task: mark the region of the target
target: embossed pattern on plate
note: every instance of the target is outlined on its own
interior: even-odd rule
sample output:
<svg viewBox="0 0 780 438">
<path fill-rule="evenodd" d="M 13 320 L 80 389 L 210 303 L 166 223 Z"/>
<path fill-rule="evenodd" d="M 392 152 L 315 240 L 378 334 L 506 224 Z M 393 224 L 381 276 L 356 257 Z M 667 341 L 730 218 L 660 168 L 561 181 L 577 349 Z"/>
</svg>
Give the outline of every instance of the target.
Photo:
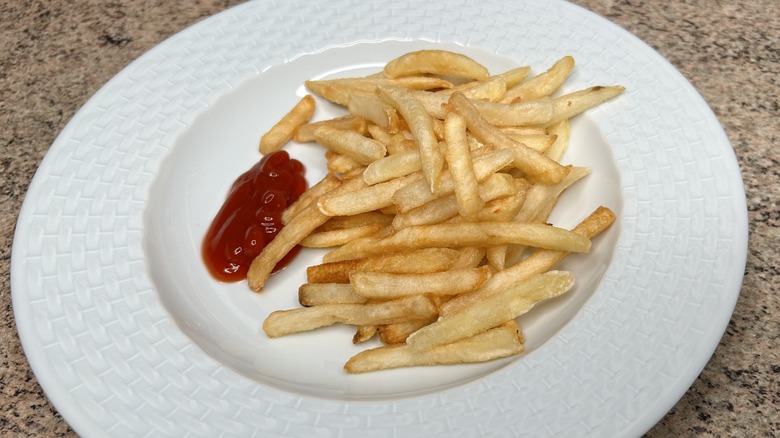
<svg viewBox="0 0 780 438">
<path fill-rule="evenodd" d="M 83 436 L 337 436 L 429 436 L 441 433 L 515 435 L 633 436 L 646 431 L 674 404 L 702 369 L 723 332 L 737 296 L 745 262 L 747 231 L 744 192 L 731 147 L 713 114 L 686 80 L 649 47 L 609 22 L 572 5 L 556 1 L 488 2 L 477 8 L 464 1 L 423 3 L 337 1 L 265 1 L 246 4 L 211 18 L 169 39 L 118 74 L 81 109 L 56 140 L 31 184 L 17 228 L 12 257 L 12 290 L 16 320 L 27 356 L 46 393 L 74 429 Z M 563 54 L 573 54 L 578 62 L 577 73 L 582 83 L 621 83 L 629 89 L 609 111 L 596 109 L 591 116 L 609 143 L 620 175 L 623 206 L 617 250 L 598 290 L 570 322 L 540 348 L 485 378 L 434 394 L 405 399 L 366 403 L 312 398 L 258 384 L 224 367 L 194 346 L 166 313 L 149 279 L 143 253 L 143 216 L 150 186 L 164 156 L 194 118 L 233 87 L 269 67 L 331 46 L 386 39 L 420 39 L 465 44 L 537 66 L 549 64 Z"/>
</svg>

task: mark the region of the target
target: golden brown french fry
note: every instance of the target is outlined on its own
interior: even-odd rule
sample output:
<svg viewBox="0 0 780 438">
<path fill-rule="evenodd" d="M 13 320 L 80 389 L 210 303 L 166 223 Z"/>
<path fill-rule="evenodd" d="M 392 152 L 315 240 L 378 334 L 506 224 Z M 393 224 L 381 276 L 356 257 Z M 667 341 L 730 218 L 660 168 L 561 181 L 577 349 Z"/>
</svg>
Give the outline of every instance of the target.
<svg viewBox="0 0 780 438">
<path fill-rule="evenodd" d="M 323 259 L 328 262 L 359 258 L 394 251 L 401 251 L 435 247 L 490 246 L 508 243 L 513 243 L 542 248 L 559 249 L 574 252 L 588 252 L 590 245 L 590 240 L 570 231 L 544 224 L 538 224 L 486 222 L 475 222 L 456 224 L 439 224 L 407 227 L 399 230 L 387 237 L 379 239 L 364 238 L 355 240 L 326 254 Z"/>
<path fill-rule="evenodd" d="M 378 159 L 383 157 L 387 153 L 385 146 L 379 142 L 349 130 L 338 129 L 327 126 L 321 126 L 315 132 L 315 137 L 317 142 L 336 153 L 348 156 L 363 165 L 367 165 Z"/>
<path fill-rule="evenodd" d="M 378 325 L 363 325 L 357 326 L 355 335 L 354 335 L 352 340 L 353 344 L 356 344 L 368 341 L 378 332 Z"/>
<path fill-rule="evenodd" d="M 296 129 L 292 138 L 297 142 L 301 143 L 308 142 L 314 142 L 316 139 L 314 135 L 314 131 L 321 126 L 328 126 L 339 129 L 350 130 L 362 135 L 366 133 L 368 128 L 368 124 L 365 119 L 352 115 L 349 115 L 341 117 L 304 124 Z"/>
<path fill-rule="evenodd" d="M 353 374 L 403 367 L 418 366 L 425 366 L 483 362 L 518 354 L 524 351 L 522 337 L 517 329 L 507 326 L 500 326 L 461 340 L 449 344 L 437 346 L 427 350 L 418 350 L 406 345 L 392 345 L 380 347 L 363 351 L 352 357 L 344 366 L 346 372 Z"/>
<path fill-rule="evenodd" d="M 348 283 L 350 273 L 356 270 L 393 273 L 420 273 L 444 271 L 451 268 L 461 258 L 458 250 L 447 248 L 427 248 L 414 251 L 392 253 L 359 259 L 353 259 L 311 266 L 307 268 L 307 278 L 310 283 Z"/>
<path fill-rule="evenodd" d="M 312 232 L 301 241 L 300 245 L 304 247 L 315 248 L 325 248 L 343 245 L 355 239 L 369 236 L 374 234 L 384 228 L 385 225 L 377 224 L 366 225 L 342 229 L 318 232 Z"/>
<path fill-rule="evenodd" d="M 454 192 L 457 203 L 459 214 L 467 218 L 475 217 L 484 204 L 479 192 L 479 182 L 475 175 L 466 134 L 466 121 L 459 113 L 449 112 L 445 120 L 445 136 L 447 143 L 445 158 L 455 186 Z"/>
<path fill-rule="evenodd" d="M 542 249 L 537 249 L 526 258 L 519 262 L 493 275 L 483 288 L 473 293 L 462 295 L 443 304 L 440 309 L 441 316 L 446 316 L 457 312 L 468 304 L 481 301 L 486 297 L 513 284 L 520 283 L 527 280 L 534 275 L 540 274 L 552 269 L 570 253 L 565 251 Z M 610 227 L 616 218 L 613 212 L 605 207 L 599 207 L 572 230 L 574 232 L 590 239 L 594 238 Z"/>
<path fill-rule="evenodd" d="M 554 156 L 549 152 L 557 140 L 557 135 L 533 134 L 508 134 L 513 140 L 541 153 L 545 153 L 547 156 L 556 161 L 560 161 L 560 156 L 562 156 L 562 152 Z M 565 124 L 569 122 L 561 122 Z"/>
<path fill-rule="evenodd" d="M 398 87 L 380 86 L 376 90 L 380 98 L 396 108 L 406 122 L 418 146 L 424 176 L 431 190 L 435 192 L 439 184 L 444 165 L 444 159 L 439 148 L 438 140 L 435 134 L 432 121 L 425 109 L 407 90 Z"/>
<path fill-rule="evenodd" d="M 322 195 L 332 190 L 340 185 L 340 182 L 338 178 L 331 174 L 327 174 L 322 180 L 307 190 L 292 204 L 287 207 L 283 212 L 281 218 L 282 224 L 285 225 L 289 223 L 291 219 L 303 209 L 317 200 Z"/>
<path fill-rule="evenodd" d="M 315 232 L 331 231 L 376 224 L 384 226 L 390 225 L 393 218 L 393 216 L 374 211 L 355 215 L 347 216 L 332 217 L 324 224 L 316 229 Z"/>
<path fill-rule="evenodd" d="M 453 265 L 451 269 L 459 269 L 476 268 L 481 264 L 486 252 L 484 248 L 476 247 L 464 247 L 459 249 L 460 257 L 457 262 Z"/>
<path fill-rule="evenodd" d="M 404 322 L 383 325 L 378 327 L 379 338 L 382 343 L 387 345 L 404 344 L 408 336 L 419 329 L 435 321 L 436 317 L 427 320 L 425 319 L 412 320 Z"/>
<path fill-rule="evenodd" d="M 444 76 L 462 77 L 482 81 L 489 79 L 489 72 L 485 67 L 466 55 L 444 50 L 420 50 L 407 53 L 388 62 L 385 66 L 383 72 L 387 78 L 397 78 L 406 76 L 430 74 Z"/>
<path fill-rule="evenodd" d="M 429 318 L 437 313 L 437 309 L 427 297 L 420 295 L 415 295 L 378 303 L 356 304 L 330 304 L 287 310 L 274 311 L 263 321 L 263 329 L 268 337 L 273 338 L 306 331 L 339 323 L 353 325 L 389 324 L 406 321 L 410 319 L 422 319 Z"/>
<path fill-rule="evenodd" d="M 344 174 L 359 169 L 366 168 L 350 156 L 344 155 L 329 150 L 325 152 L 325 157 L 327 161 L 326 165 L 329 173 L 332 174 Z"/>
<path fill-rule="evenodd" d="M 305 283 L 299 287 L 298 298 L 300 304 L 307 307 L 328 304 L 364 304 L 369 300 L 365 297 L 354 292 L 353 288 L 347 283 Z"/>
<path fill-rule="evenodd" d="M 525 82 L 508 89 L 503 101 L 507 102 L 524 101 L 533 100 L 552 95 L 564 82 L 574 67 L 574 59 L 570 56 L 565 56 L 559 60 L 545 72 L 531 78 Z"/>
<path fill-rule="evenodd" d="M 466 120 L 468 128 L 482 143 L 492 144 L 503 149 L 511 150 L 514 156 L 514 166 L 529 176 L 546 184 L 553 184 L 560 181 L 568 172 L 567 168 L 536 151 L 514 141 L 507 135 L 488 123 L 479 113 L 477 109 L 460 93 L 454 93 L 450 99 L 450 103 Z"/>
<path fill-rule="evenodd" d="M 367 131 L 368 131 L 372 138 L 378 141 L 387 147 L 390 143 L 393 136 L 394 135 L 376 125 L 368 125 Z"/>
<path fill-rule="evenodd" d="M 417 351 L 428 350 L 437 346 L 447 344 L 476 335 L 498 325 L 516 318 L 526 313 L 539 302 L 558 296 L 568 291 L 574 284 L 574 276 L 570 272 L 562 271 L 552 271 L 537 275 L 524 282 L 512 285 L 491 295 L 482 301 L 469 304 L 457 312 L 442 318 L 410 335 L 407 339 L 407 345 L 412 349 Z"/>
<path fill-rule="evenodd" d="M 454 295 L 474 291 L 483 285 L 489 278 L 491 273 L 488 266 L 478 268 L 455 270 L 434 273 L 414 274 L 399 274 L 379 272 L 369 272 L 355 271 L 350 274 L 350 282 L 355 292 L 368 298 L 384 300 L 417 294 Z"/>
<path fill-rule="evenodd" d="M 267 132 L 261 137 L 259 145 L 260 153 L 265 154 L 280 150 L 293 136 L 294 131 L 300 126 L 308 122 L 314 113 L 315 105 L 314 98 L 310 95 L 306 95 L 285 115 Z"/>
</svg>

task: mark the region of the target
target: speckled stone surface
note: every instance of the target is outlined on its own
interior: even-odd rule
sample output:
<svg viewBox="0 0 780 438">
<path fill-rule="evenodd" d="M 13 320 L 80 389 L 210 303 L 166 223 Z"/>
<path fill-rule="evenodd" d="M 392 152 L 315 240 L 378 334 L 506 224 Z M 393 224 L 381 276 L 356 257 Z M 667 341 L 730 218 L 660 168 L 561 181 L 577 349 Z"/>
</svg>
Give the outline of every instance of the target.
<svg viewBox="0 0 780 438">
<path fill-rule="evenodd" d="M 655 2 L 596 0 L 573 0 L 625 28 L 665 55 L 694 85 L 716 112 L 734 147 L 745 180 L 750 222 L 749 252 L 742 292 L 724 337 L 704 371 L 675 407 L 647 434 L 651 437 L 682 436 L 771 437 L 780 435 L 780 304 L 777 294 L 780 287 L 780 178 L 779 125 L 780 63 L 780 3 L 775 0 L 696 0 Z M 0 436 L 75 436 L 46 398 L 27 364 L 15 327 L 10 294 L 10 254 L 15 224 L 24 195 L 37 166 L 60 130 L 93 93 L 132 60 L 179 30 L 238 2 L 234 1 L 180 1 L 156 2 L 133 0 L 103 2 L 25 1 L 1 0 L 0 5 L 0 187 L 0 413 Z"/>
</svg>

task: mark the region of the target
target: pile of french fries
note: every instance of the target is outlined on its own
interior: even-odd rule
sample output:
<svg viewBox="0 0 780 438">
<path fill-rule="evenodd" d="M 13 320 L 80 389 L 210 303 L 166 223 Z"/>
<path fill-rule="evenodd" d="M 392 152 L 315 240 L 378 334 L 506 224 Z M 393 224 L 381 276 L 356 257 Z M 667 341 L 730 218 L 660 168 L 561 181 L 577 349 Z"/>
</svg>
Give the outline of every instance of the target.
<svg viewBox="0 0 780 438">
<path fill-rule="evenodd" d="M 570 231 L 546 223 L 561 193 L 589 173 L 589 169 L 559 163 L 569 144 L 569 119 L 622 93 L 623 86 L 597 86 L 553 98 L 574 67 L 574 60 L 568 55 L 543 72 L 528 79 L 530 67 L 521 67 L 494 75 L 470 57 L 441 49 L 410 52 L 387 63 L 382 72 L 367 77 L 308 81 L 306 85 L 312 94 L 347 108 L 346 116 L 311 123 L 316 100 L 308 94 L 259 141 L 262 154 L 278 150 L 290 141 L 318 143 L 324 147 L 329 172 L 283 213 L 284 228 L 253 262 L 248 273 L 249 287 L 260 292 L 277 262 L 295 246 L 333 248 L 323 258 L 323 263 L 307 268 L 307 282 L 298 289 L 301 308 L 271 312 L 262 327 L 271 339 L 338 323 L 356 326 L 354 344 L 378 337 L 384 345 L 357 353 L 344 367 L 349 374 L 401 367 L 487 361 L 523 352 L 523 337 L 515 319 L 538 303 L 569 291 L 574 283 L 573 273 L 553 270 L 568 254 L 589 252 L 592 239 L 612 225 L 615 215 L 601 206 Z"/>
</svg>

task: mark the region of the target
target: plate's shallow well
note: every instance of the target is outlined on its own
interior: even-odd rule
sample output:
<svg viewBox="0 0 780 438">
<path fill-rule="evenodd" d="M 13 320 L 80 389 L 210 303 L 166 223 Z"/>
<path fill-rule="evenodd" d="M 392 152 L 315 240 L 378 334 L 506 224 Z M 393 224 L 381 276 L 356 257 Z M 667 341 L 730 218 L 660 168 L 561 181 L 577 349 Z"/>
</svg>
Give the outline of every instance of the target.
<svg viewBox="0 0 780 438">
<path fill-rule="evenodd" d="M 293 264 L 273 278 L 260 295 L 250 292 L 245 282 L 229 285 L 212 280 L 203 268 L 199 250 L 200 241 L 233 180 L 259 158 L 256 147 L 259 136 L 306 92 L 300 85 L 309 78 L 358 76 L 377 72 L 385 62 L 402 53 L 423 48 L 443 48 L 468 54 L 496 73 L 518 66 L 518 62 L 471 48 L 448 44 L 414 41 L 386 41 L 331 48 L 278 65 L 239 85 L 212 105 L 187 128 L 167 156 L 152 187 L 145 217 L 145 255 L 156 290 L 179 327 L 209 355 L 249 378 L 296 392 L 338 399 L 355 398 L 384 399 L 429 392 L 480 377 L 505 365 L 507 360 L 477 365 L 406 369 L 383 373 L 387 375 L 348 376 L 341 367 L 351 356 L 364 349 L 379 346 L 375 341 L 356 346 L 351 343 L 352 328 L 335 327 L 269 341 L 260 328 L 263 319 L 273 310 L 297 308 L 297 287 L 305 281 L 305 267 L 321 262 L 322 251 L 304 251 Z M 565 161 L 593 169 L 592 173 L 568 192 L 555 212 L 555 224 L 566 227 L 574 225 L 601 204 L 620 214 L 619 181 L 609 147 L 595 124 L 585 115 L 572 124 L 572 143 Z M 520 320 L 527 342 L 525 351 L 532 351 L 566 322 L 595 290 L 610 261 L 618 234 L 617 226 L 600 238 L 589 256 L 574 256 L 561 268 L 574 270 L 578 286 L 564 297 L 541 306 Z M 289 145 L 290 154 L 306 163 L 312 184 L 324 175 L 325 166 L 322 149 L 314 144 Z M 341 116 L 345 111 L 321 100 L 315 120 Z"/>
<path fill-rule="evenodd" d="M 731 147 L 712 112 L 680 74 L 648 46 L 607 21 L 565 2 L 538 1 L 473 4 L 463 1 L 416 3 L 368 1 L 266 1 L 249 3 L 214 17 L 171 38 L 122 71 L 85 105 L 62 132 L 40 166 L 21 211 L 12 254 L 12 289 L 16 322 L 28 359 L 47 395 L 75 430 L 84 436 L 366 436 L 426 436 L 458 432 L 465 435 L 514 435 L 636 436 L 648 429 L 673 405 L 700 372 L 723 333 L 739 291 L 746 254 L 746 211 L 741 180 Z M 620 221 L 602 243 L 615 250 L 593 273 L 594 284 L 580 281 L 582 301 L 563 303 L 554 319 L 527 320 L 531 351 L 517 360 L 481 367 L 457 367 L 434 383 L 393 388 L 402 371 L 362 376 L 346 385 L 322 384 L 324 372 L 338 372 L 349 347 L 330 353 L 334 359 L 286 359 L 310 342 L 308 336 L 292 337 L 279 344 L 264 343 L 258 324 L 271 308 L 293 306 L 293 292 L 254 296 L 241 285 L 217 286 L 204 277 L 194 248 L 231 179 L 258 158 L 251 148 L 268 121 L 259 110 L 256 131 L 246 132 L 248 114 L 241 114 L 229 143 L 186 141 L 198 129 L 219 137 L 222 128 L 206 129 L 217 108 L 237 98 L 233 91 L 250 91 L 287 65 L 305 64 L 304 55 L 363 49 L 357 43 L 414 40 L 466 46 L 501 67 L 509 62 L 543 68 L 568 53 L 578 61 L 570 86 L 624 84 L 628 92 L 576 122 L 577 137 L 595 139 L 593 149 L 578 144 L 566 159 L 594 167 L 594 192 L 567 200 L 575 209 L 580 198 L 619 209 Z M 193 185 L 193 192 L 162 181 L 176 159 L 209 184 L 200 186 L 196 176 L 177 174 Z M 347 333 L 337 328 L 313 335 L 332 345 L 347 345 Z M 268 106 L 287 106 L 302 89 L 276 91 L 285 95 Z M 160 204 L 166 191 L 183 195 L 175 210 Z M 162 232 L 177 234 L 175 247 L 161 248 Z M 281 287 L 295 276 L 284 272 L 268 286 Z M 183 297 L 187 286 L 200 277 L 199 291 Z M 291 376 L 306 366 L 323 367 L 315 373 Z M 240 348 L 255 335 L 258 342 L 248 353 Z M 354 69 L 364 61 L 349 61 L 338 66 Z M 565 211 L 552 218 L 567 226 Z M 290 272 L 310 261 L 301 256 Z M 201 153 L 214 160 L 200 167 Z M 300 145 L 291 152 L 308 157 Z M 194 279 L 172 278 L 172 271 Z M 182 262 L 165 268 L 178 255 Z M 314 75 L 340 72 L 317 70 Z"/>
</svg>

